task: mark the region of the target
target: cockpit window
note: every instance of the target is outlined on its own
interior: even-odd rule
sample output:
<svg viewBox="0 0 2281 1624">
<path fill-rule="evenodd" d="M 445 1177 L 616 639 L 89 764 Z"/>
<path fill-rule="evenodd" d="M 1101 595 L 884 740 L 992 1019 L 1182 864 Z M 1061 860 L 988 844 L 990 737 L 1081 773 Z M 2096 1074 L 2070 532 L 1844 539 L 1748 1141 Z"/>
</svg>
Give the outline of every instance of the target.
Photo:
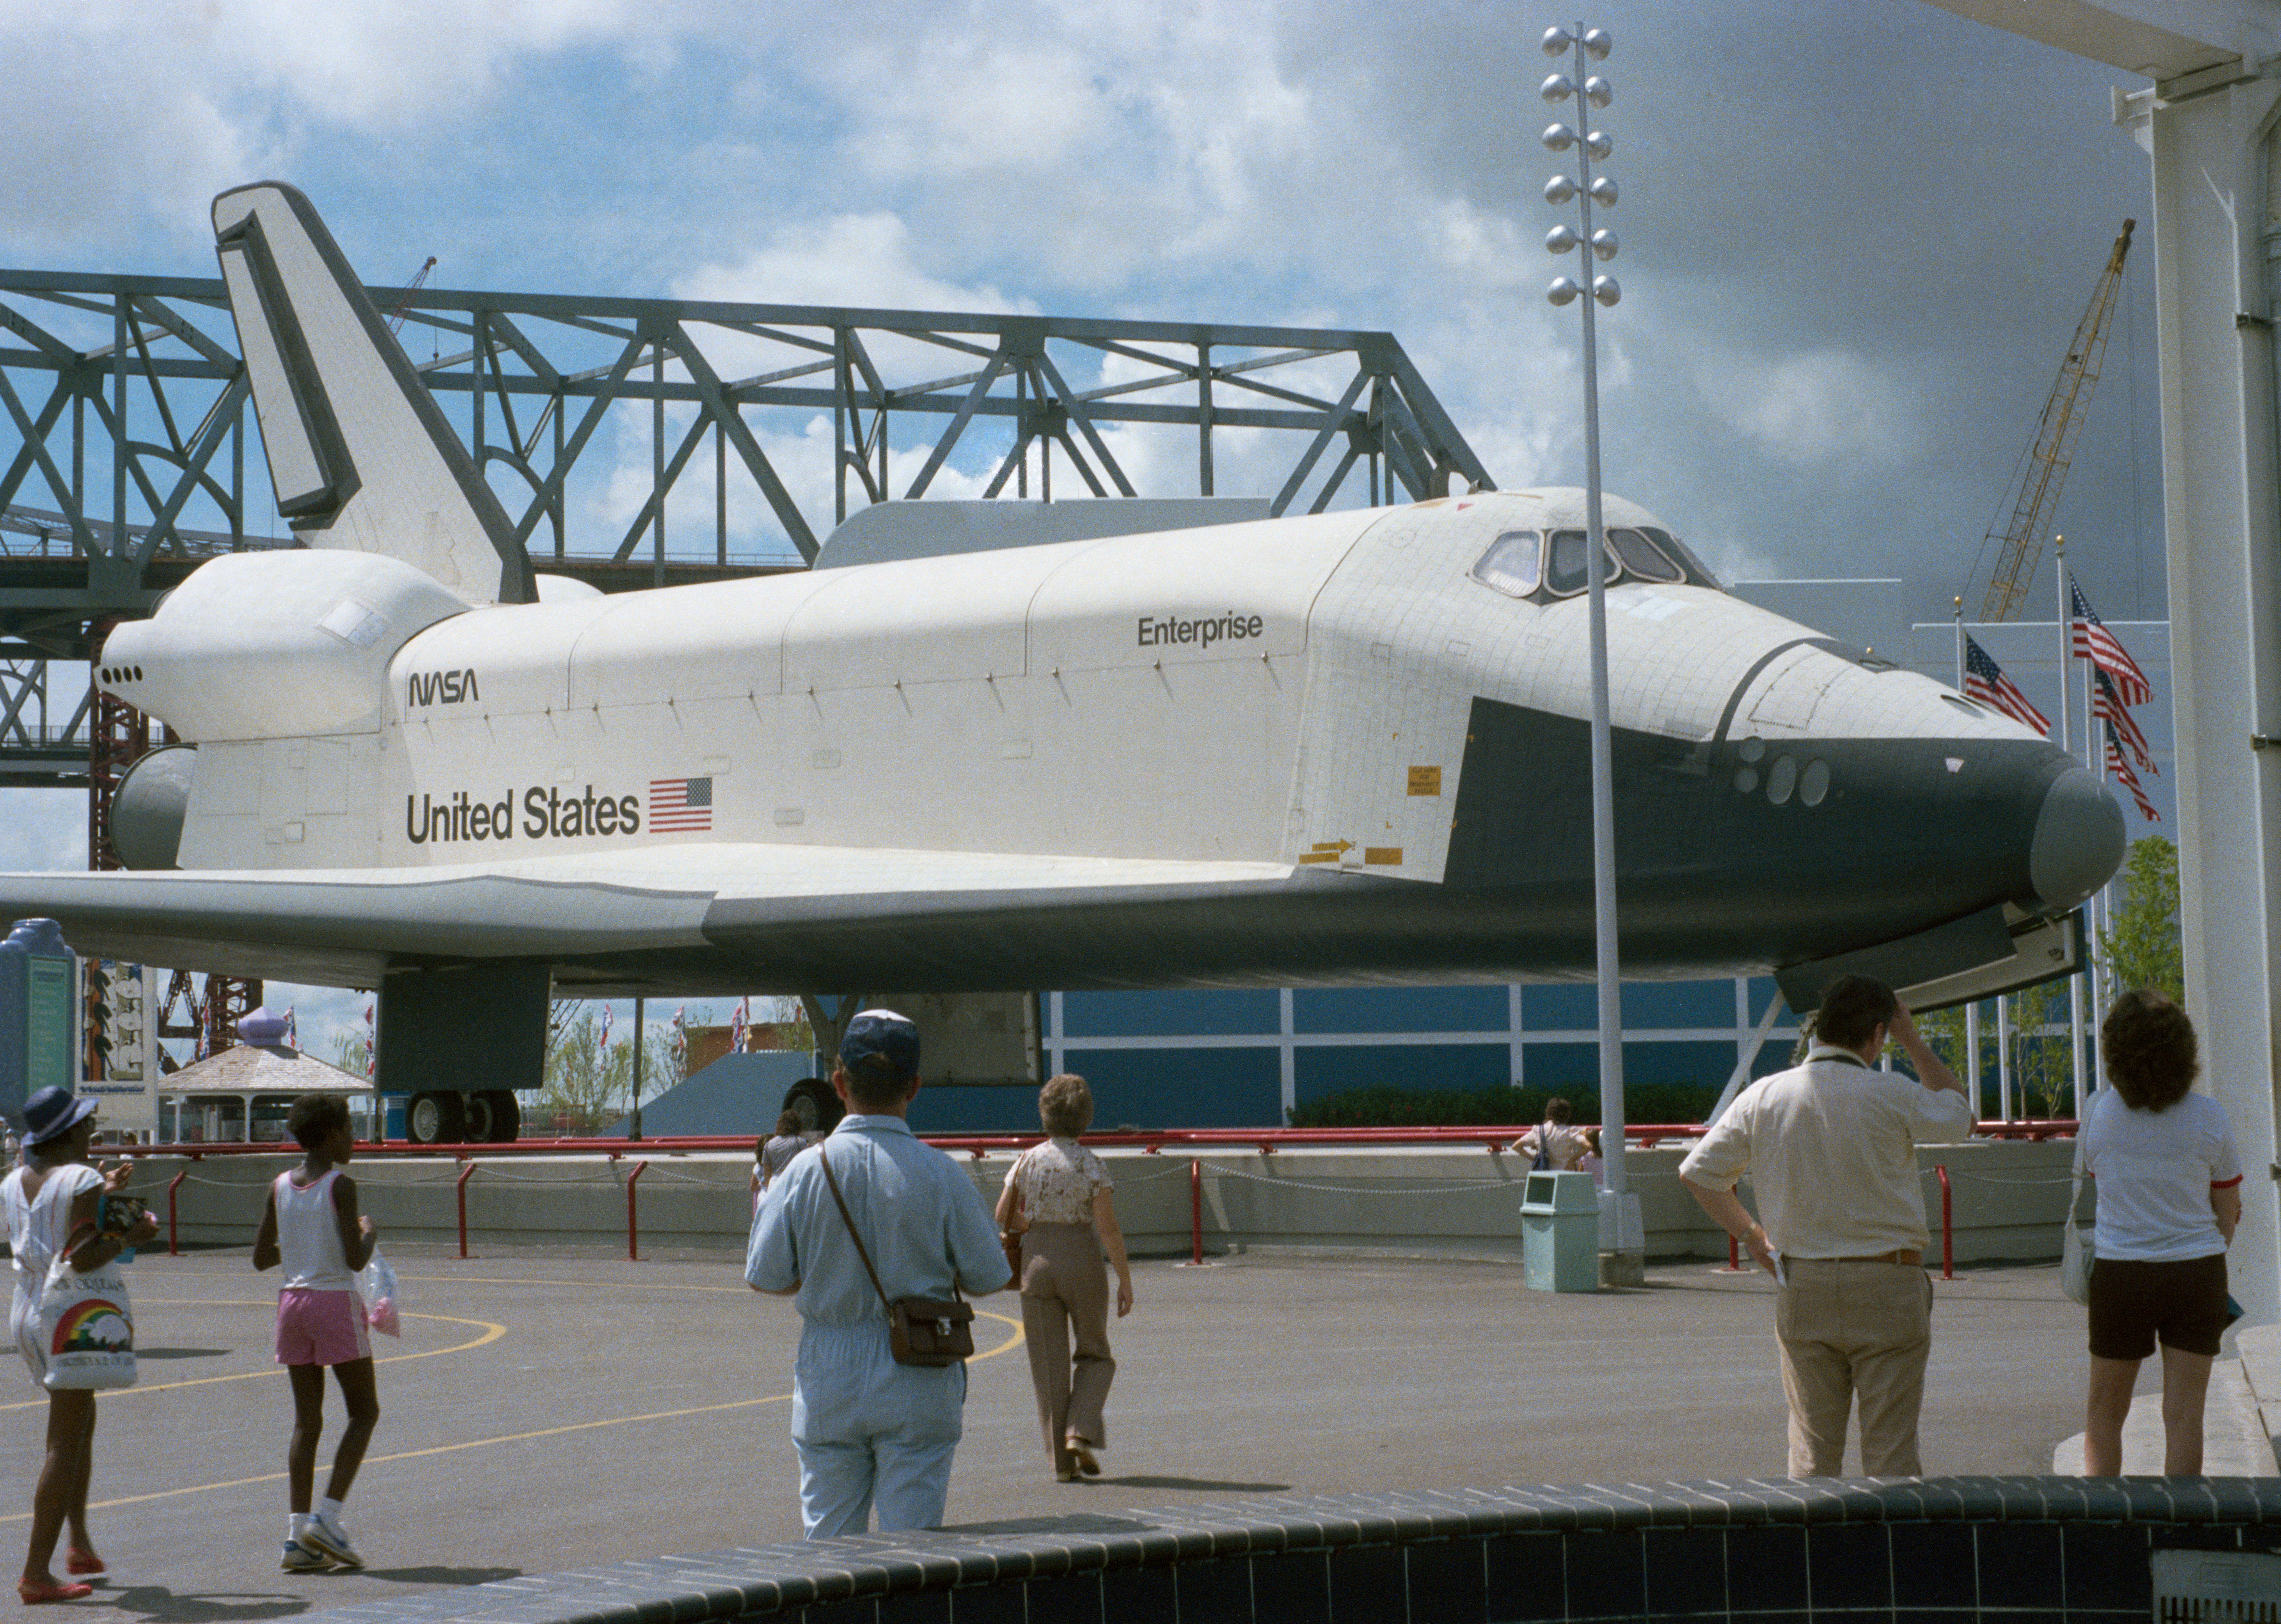
<svg viewBox="0 0 2281 1624">
<path fill-rule="evenodd" d="M 1684 543 L 1666 531 L 1654 527 L 1642 527 L 1641 530 L 1660 550 L 1678 561 L 1694 583 L 1722 590 L 1723 587 L 1715 576 Z"/>
<path fill-rule="evenodd" d="M 1473 578 L 1503 593 L 1522 598 L 1535 591 L 1540 584 L 1541 536 L 1535 530 L 1518 530 L 1501 535 L 1470 572 Z"/>
<path fill-rule="evenodd" d="M 1678 582 L 1686 579 L 1683 568 L 1659 549 L 1643 530 L 1625 527 L 1608 530 L 1607 539 L 1631 576 L 1649 581 Z"/>
<path fill-rule="evenodd" d="M 1512 530 L 1501 534 L 1468 573 L 1471 578 L 1501 593 L 1541 601 L 1572 596 L 1587 589 L 1585 558 L 1589 547 L 1587 532 L 1581 529 L 1560 529 L 1543 534 L 1535 530 Z M 1719 582 L 1684 545 L 1661 527 L 1637 526 L 1607 529 L 1602 560 L 1604 583 L 1626 579 L 1658 583 L 1689 583 L 1721 590 Z"/>
<path fill-rule="evenodd" d="M 1589 538 L 1584 530 L 1558 530 L 1551 533 L 1545 585 L 1553 595 L 1565 597 L 1583 591 L 1589 584 L 1585 562 Z M 1613 581 L 1620 570 L 1614 553 L 1604 547 L 1601 563 L 1603 582 Z"/>
</svg>

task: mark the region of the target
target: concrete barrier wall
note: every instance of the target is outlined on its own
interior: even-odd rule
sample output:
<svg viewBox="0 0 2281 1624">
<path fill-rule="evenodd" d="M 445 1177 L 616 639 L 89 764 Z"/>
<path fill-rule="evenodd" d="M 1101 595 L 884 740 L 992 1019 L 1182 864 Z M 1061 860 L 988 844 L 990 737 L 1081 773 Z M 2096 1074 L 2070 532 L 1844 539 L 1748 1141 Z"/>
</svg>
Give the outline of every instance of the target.
<svg viewBox="0 0 2281 1624">
<path fill-rule="evenodd" d="M 1526 1162 L 1482 1151 L 1372 1148 L 1210 1153 L 1103 1151 L 1117 1185 L 1118 1217 L 1135 1256 L 1185 1255 L 1191 1246 L 1191 1163 L 1200 1169 L 1203 1243 L 1208 1254 L 1283 1246 L 1518 1258 L 1521 1247 L 1520 1204 Z M 724 1153 L 663 1153 L 612 1160 L 604 1156 L 369 1158 L 352 1165 L 365 1206 L 387 1236 L 436 1243 L 456 1239 L 458 1179 L 471 1164 L 464 1191 L 470 1243 L 624 1244 L 630 1181 L 642 1245 L 741 1248 L 750 1226 L 750 1157 Z M 1919 1151 L 1934 1248 L 1940 1243 L 1939 1166 L 1950 1172 L 1957 1261 L 2056 1259 L 2073 1143 L 1983 1141 Z M 268 1183 L 298 1158 L 267 1155 L 202 1158 L 142 1158 L 132 1185 L 164 1219 L 168 1181 L 187 1173 L 177 1194 L 180 1239 L 187 1244 L 250 1244 Z M 1675 1174 L 1684 1145 L 1633 1151 L 1627 1158 L 1628 1181 L 1640 1197 L 1649 1258 L 1723 1258 L 1727 1242 L 1682 1189 Z M 994 1202 L 1013 1156 L 997 1151 L 979 1160 L 959 1155 L 985 1197 Z"/>
</svg>

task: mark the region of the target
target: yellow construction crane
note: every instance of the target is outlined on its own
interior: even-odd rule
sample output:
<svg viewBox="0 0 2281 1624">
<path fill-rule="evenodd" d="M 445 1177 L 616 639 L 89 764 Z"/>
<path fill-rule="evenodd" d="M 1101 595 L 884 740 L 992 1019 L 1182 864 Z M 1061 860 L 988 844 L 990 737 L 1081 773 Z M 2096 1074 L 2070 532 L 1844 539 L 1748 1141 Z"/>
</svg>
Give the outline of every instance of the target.
<svg viewBox="0 0 2281 1624">
<path fill-rule="evenodd" d="M 2075 442 L 2100 372 L 2109 321 L 2136 221 L 2126 219 L 2091 300 L 2078 325 L 2042 414 L 2034 441 L 2011 489 L 2008 522 L 1999 530 L 1992 528 L 1983 541 L 2001 543 L 1979 617 L 1983 623 L 2014 620 L 2030 590 L 2071 459 Z"/>
<path fill-rule="evenodd" d="M 384 318 L 390 335 L 398 335 L 407 314 L 411 297 L 419 291 L 437 263 L 437 258 L 431 255 L 428 258 L 412 280 L 402 290 Z"/>
</svg>

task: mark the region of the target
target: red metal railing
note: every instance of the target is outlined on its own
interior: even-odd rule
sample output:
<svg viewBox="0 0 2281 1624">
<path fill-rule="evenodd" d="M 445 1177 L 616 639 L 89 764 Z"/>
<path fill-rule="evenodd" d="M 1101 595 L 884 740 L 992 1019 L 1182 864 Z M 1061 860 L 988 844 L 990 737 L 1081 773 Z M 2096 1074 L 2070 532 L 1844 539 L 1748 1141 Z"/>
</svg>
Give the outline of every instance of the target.
<svg viewBox="0 0 2281 1624">
<path fill-rule="evenodd" d="M 469 1159 L 456 1180 L 455 1190 L 458 1226 L 459 1257 L 465 1260 L 469 1257 L 468 1230 L 466 1187 L 468 1181 L 477 1169 L 478 1164 Z"/>
<path fill-rule="evenodd" d="M 1254 1147 L 1264 1156 L 1281 1147 L 1357 1145 L 1480 1146 L 1501 1154 L 1527 1127 L 1298 1129 L 1173 1129 L 1086 1135 L 1088 1144 L 1141 1149 L 1151 1155 L 1170 1145 L 1196 1148 Z M 419 1146 L 400 1143 L 360 1147 L 360 1155 L 405 1158 L 450 1156 L 466 1164 L 456 1182 L 460 1258 L 469 1257 L 465 1186 L 477 1168 L 476 1156 L 604 1155 L 615 1163 L 637 1145 L 648 1153 L 747 1152 L 753 1142 L 741 1136 L 679 1136 L 636 1142 L 590 1139 L 522 1141 L 503 1144 Z M 194 1160 L 207 1157 L 290 1153 L 285 1146 L 264 1143 L 106 1147 L 106 1153 L 141 1157 L 181 1156 Z M 1037 1135 L 924 1135 L 926 1142 L 947 1152 L 964 1151 L 978 1159 L 995 1151 L 1019 1151 L 1040 1142 Z M 1981 1137 L 2038 1141 L 2072 1135 L 2076 1126 L 2071 1119 L 1981 1125 Z M 1942 1192 L 1942 1279 L 1953 1280 L 1952 1194 L 1946 1166 L 1935 1165 Z M 1191 1259 L 1202 1263 L 1202 1163 L 1190 1158 Z M 646 1157 L 638 1161 L 626 1178 L 628 1257 L 638 1260 L 638 1182 L 650 1164 Z M 1698 1125 L 1637 1125 L 1627 1128 L 1627 1142 L 1697 1137 L 1705 1131 Z M 167 1189 L 170 1255 L 175 1252 L 176 1192 L 189 1173 L 176 1174 Z M 1746 1272 L 1737 1243 L 1729 1237 L 1728 1271 Z"/>
<path fill-rule="evenodd" d="M 638 1228 L 637 1189 L 638 1181 L 649 1165 L 648 1159 L 638 1160 L 630 1173 L 626 1183 L 628 1247 L 629 1260 L 638 1260 Z"/>
<path fill-rule="evenodd" d="M 1340 1146 L 1476 1147 L 1498 1155 L 1535 1124 L 1498 1126 L 1301 1128 L 1173 1128 L 1088 1133 L 1085 1143 L 1097 1148 L 1137 1148 L 1152 1154 L 1168 1148 L 1250 1147 L 1267 1156 L 1280 1149 Z M 505 1143 L 416 1145 L 402 1142 L 358 1146 L 359 1158 L 447 1156 L 520 1157 L 602 1154 L 750 1151 L 754 1142 L 751 1135 L 686 1135 L 631 1141 L 594 1138 L 524 1139 Z M 103 1146 L 102 1156 L 205 1158 L 257 1154 L 291 1155 L 297 1148 L 283 1143 L 201 1143 L 182 1144 Z M 994 1151 L 1026 1150 L 1040 1142 L 1040 1134 L 925 1134 L 920 1137 L 939 1149 L 980 1158 Z M 1977 1137 L 2037 1142 L 2075 1135 L 2076 1122 L 2069 1119 L 1981 1123 L 1975 1131 Z M 1625 1128 L 1628 1145 L 1697 1138 L 1705 1131 L 1701 1124 L 1630 1124 Z"/>
</svg>

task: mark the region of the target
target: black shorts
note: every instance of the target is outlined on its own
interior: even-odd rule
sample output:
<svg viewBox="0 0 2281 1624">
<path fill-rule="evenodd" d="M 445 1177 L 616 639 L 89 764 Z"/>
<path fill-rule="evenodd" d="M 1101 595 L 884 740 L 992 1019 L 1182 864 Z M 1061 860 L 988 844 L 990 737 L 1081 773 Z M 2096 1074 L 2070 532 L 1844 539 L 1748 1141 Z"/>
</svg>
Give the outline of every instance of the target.
<svg viewBox="0 0 2281 1624">
<path fill-rule="evenodd" d="M 2155 1353 L 2158 1336 L 2162 1346 L 2212 1358 L 2219 1352 L 2221 1335 L 2228 1322 L 2228 1281 L 2225 1253 L 2172 1262 L 2099 1258 L 2092 1269 L 2088 1308 L 2090 1354 L 2098 1358 L 2138 1361 Z"/>
</svg>

